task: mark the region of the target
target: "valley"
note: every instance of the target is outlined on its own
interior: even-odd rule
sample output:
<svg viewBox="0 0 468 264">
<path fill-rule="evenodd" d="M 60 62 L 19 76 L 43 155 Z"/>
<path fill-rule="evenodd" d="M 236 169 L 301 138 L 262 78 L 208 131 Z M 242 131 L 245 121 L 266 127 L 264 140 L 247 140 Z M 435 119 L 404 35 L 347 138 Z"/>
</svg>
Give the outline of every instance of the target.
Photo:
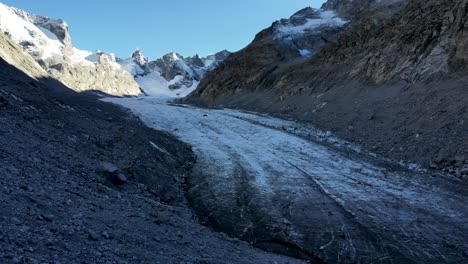
<svg viewBox="0 0 468 264">
<path fill-rule="evenodd" d="M 189 264 L 248 263 L 357 263 L 361 264 L 426 263 L 468 263 L 468 25 L 468 0 L 328 0 L 319 8 L 305 7 L 259 31 L 248 45 L 232 53 L 221 47 L 211 54 L 186 56 L 167 50 L 152 58 L 146 57 L 139 48 L 133 48 L 131 54 L 118 57 L 109 51 L 77 49 L 66 21 L 37 14 L 0 3 L 0 263 L 185 263 Z M 158 35 L 157 44 L 183 36 L 182 44 L 204 48 L 210 44 L 193 24 L 205 18 L 212 25 L 222 21 L 210 21 L 216 14 L 200 14 L 184 7 L 171 8 L 163 24 L 154 24 L 155 14 L 164 3 L 151 1 L 153 10 L 142 9 L 115 23 L 123 27 L 138 21 L 130 33 L 138 32 L 140 27 L 153 26 L 138 37 L 143 44 Z M 63 13 L 86 24 L 95 18 L 61 9 Z M 106 13 L 117 17 L 126 1 L 106 6 Z M 233 32 L 217 29 L 208 35 L 222 38 Z M 94 30 L 109 30 L 113 25 L 107 21 Z M 124 46 L 125 32 L 116 33 L 122 41 L 111 45 Z M 183 27 L 169 29 L 184 20 Z M 184 9 L 191 15 L 178 16 Z"/>
<path fill-rule="evenodd" d="M 148 97 L 121 99 L 104 99 L 129 108 L 149 126 L 175 134 L 179 138 L 192 146 L 197 158 L 193 173 L 186 178 L 187 197 L 200 222 L 231 235 L 248 241 L 261 248 L 297 257 L 331 263 L 371 263 L 377 260 L 404 263 L 414 263 L 432 261 L 464 262 L 463 252 L 468 231 L 465 220 L 468 216 L 468 209 L 465 204 L 468 197 L 468 191 L 460 180 L 433 171 L 411 170 L 381 159 L 353 145 L 307 125 L 256 114 L 226 109 L 204 109 L 183 105 L 168 104 L 161 100 Z M 451 228 L 456 228 L 458 232 L 453 233 Z"/>
</svg>

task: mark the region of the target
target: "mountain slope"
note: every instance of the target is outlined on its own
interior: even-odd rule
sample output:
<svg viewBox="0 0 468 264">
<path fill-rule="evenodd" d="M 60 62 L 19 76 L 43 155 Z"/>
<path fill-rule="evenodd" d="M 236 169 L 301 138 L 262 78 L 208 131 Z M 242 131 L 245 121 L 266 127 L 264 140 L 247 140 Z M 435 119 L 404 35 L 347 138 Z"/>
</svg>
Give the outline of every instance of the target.
<svg viewBox="0 0 468 264">
<path fill-rule="evenodd" d="M 32 57 L 27 54 L 25 54 L 23 49 L 15 43 L 6 35 L 0 32 L 0 57 L 7 63 L 15 67 L 20 70 L 25 74 L 34 79 L 48 78 L 49 76 Z"/>
<path fill-rule="evenodd" d="M 53 77 L 77 91 L 98 90 L 102 92 L 114 95 L 136 95 L 140 93 L 139 87 L 132 77 L 117 64 L 113 55 L 98 51 L 94 53 L 77 49 L 72 46 L 71 38 L 69 32 L 67 23 L 62 20 L 57 20 L 37 15 L 31 14 L 17 8 L 5 6 L 0 2 L 0 30 L 21 46 Z"/>
<path fill-rule="evenodd" d="M 150 61 L 145 57 L 141 51 L 137 50 L 133 54 L 131 58 L 117 60 L 120 65 L 132 75 L 146 94 L 155 96 L 172 97 L 184 97 L 194 90 L 195 90 L 199 83 L 206 73 L 212 70 L 232 53 L 225 50 L 206 57 L 201 57 L 197 55 L 185 58 L 179 54 L 175 53 L 169 53 L 154 61 Z"/>
<path fill-rule="evenodd" d="M 258 33 L 252 43 L 242 50 L 233 54 L 223 63 L 203 80 L 198 88 L 193 94 L 192 99 L 199 96 L 207 99 L 216 97 L 221 94 L 239 92 L 243 90 L 254 90 L 258 86 L 269 86 L 269 76 L 273 73 L 295 64 L 300 64 L 318 52 L 326 43 L 334 41 L 338 33 L 342 31 L 347 22 L 336 15 L 333 11 L 325 10 L 317 10 L 310 8 L 305 8 L 287 19 L 275 22 L 271 27 Z"/>
<path fill-rule="evenodd" d="M 330 130 L 347 139 L 363 145 L 377 153 L 396 160 L 405 160 L 447 170 L 461 176 L 464 164 L 468 163 L 468 117 L 466 85 L 468 81 L 466 66 L 466 15 L 467 1 L 368 1 L 330 0 L 324 6 L 324 11 L 333 8 L 345 19 L 351 20 L 344 30 L 335 36 L 336 41 L 330 41 L 312 57 L 299 63 L 291 63 L 287 51 L 271 52 L 271 44 L 261 42 L 258 37 L 245 49 L 232 56 L 212 74 L 207 75 L 196 91 L 189 96 L 187 102 L 209 105 L 224 105 L 288 116 L 308 121 L 325 130 Z M 264 59 L 256 56 L 263 51 Z"/>
</svg>

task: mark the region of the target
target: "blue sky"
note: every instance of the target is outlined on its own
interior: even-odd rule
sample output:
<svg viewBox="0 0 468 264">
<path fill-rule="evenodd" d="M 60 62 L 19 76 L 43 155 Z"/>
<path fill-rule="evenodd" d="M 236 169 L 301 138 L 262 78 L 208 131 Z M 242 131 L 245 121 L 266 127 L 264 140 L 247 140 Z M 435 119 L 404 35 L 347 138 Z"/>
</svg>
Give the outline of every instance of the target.
<svg viewBox="0 0 468 264">
<path fill-rule="evenodd" d="M 73 43 L 79 48 L 93 51 L 97 49 L 115 53 L 118 57 L 129 57 L 134 50 L 138 48 L 142 50 L 145 55 L 153 59 L 171 51 L 175 51 L 185 56 L 196 54 L 205 55 L 225 49 L 236 51 L 246 46 L 260 30 L 269 26 L 273 21 L 290 16 L 297 11 L 307 6 L 320 7 L 325 0 L 238 0 L 234 1 L 206 0 L 136 0 L 132 1 L 118 0 L 46 0 L 42 1 L 34 0 L 0 0 L 4 4 L 17 7 L 27 11 L 55 18 L 65 19 L 69 24 Z"/>
</svg>

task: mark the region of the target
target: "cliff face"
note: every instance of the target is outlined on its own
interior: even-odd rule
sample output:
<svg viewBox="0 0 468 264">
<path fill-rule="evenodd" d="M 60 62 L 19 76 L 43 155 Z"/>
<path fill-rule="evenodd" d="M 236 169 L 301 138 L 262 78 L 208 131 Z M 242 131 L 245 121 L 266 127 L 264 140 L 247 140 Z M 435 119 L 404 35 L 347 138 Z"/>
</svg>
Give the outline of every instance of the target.
<svg viewBox="0 0 468 264">
<path fill-rule="evenodd" d="M 345 27 L 334 35 L 334 41 L 329 41 L 314 55 L 302 61 L 291 60 L 290 51 L 283 46 L 262 41 L 262 36 L 273 27 L 262 33 L 245 49 L 235 54 L 215 71 L 204 79 L 197 90 L 186 101 L 208 105 L 224 105 L 288 116 L 312 122 L 321 128 L 335 132 L 341 136 L 368 147 L 378 153 L 396 160 L 404 160 L 446 169 L 458 175 L 460 167 L 468 161 L 467 110 L 467 85 L 467 1 L 456 0 L 438 1 L 427 0 L 399 1 L 333 1 L 324 4 L 323 10 L 334 9 L 343 20 L 350 21 Z"/>
<path fill-rule="evenodd" d="M 357 21 L 353 28 L 340 38 L 340 43 L 324 50 L 310 65 L 324 62 L 328 65 L 334 65 L 338 63 L 352 65 L 353 69 L 349 72 L 349 77 L 363 75 L 373 82 L 378 84 L 394 80 L 403 80 L 410 83 L 428 79 L 435 74 L 444 73 L 454 73 L 464 69 L 466 64 L 466 32 L 465 27 L 466 19 L 466 1 L 413 1 L 403 10 L 390 18 L 388 23 L 376 31 L 365 34 L 359 34 L 359 28 L 369 28 L 375 25 L 369 24 L 374 18 L 368 19 L 364 18 Z"/>
<path fill-rule="evenodd" d="M 124 70 L 116 63 L 113 55 L 102 52 L 90 52 L 77 49 L 73 47 L 67 23 L 63 20 L 59 19 L 57 20 L 38 15 L 28 13 L 22 10 L 12 7 L 6 6 L 0 3 L 0 30 L 18 44 L 35 59 L 44 70 L 50 75 L 76 91 L 96 90 L 113 95 L 136 95 L 140 93 L 140 88 L 131 75 Z"/>
<path fill-rule="evenodd" d="M 35 78 L 33 79 L 47 78 L 48 74 L 42 69 L 32 57 L 25 53 L 21 47 L 12 41 L 9 37 L 4 34 L 0 32 L 0 57 L 6 62 L 20 70 L 30 77 Z"/>
</svg>

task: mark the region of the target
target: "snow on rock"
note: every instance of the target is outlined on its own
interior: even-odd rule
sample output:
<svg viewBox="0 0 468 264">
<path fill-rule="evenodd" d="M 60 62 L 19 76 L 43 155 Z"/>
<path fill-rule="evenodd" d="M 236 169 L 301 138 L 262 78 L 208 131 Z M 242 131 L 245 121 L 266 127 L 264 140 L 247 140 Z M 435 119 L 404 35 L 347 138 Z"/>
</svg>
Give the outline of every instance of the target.
<svg viewBox="0 0 468 264">
<path fill-rule="evenodd" d="M 308 7 L 297 12 L 287 19 L 282 19 L 273 23 L 272 30 L 273 38 L 289 49 L 296 52 L 297 56 L 306 57 L 310 57 L 317 53 L 328 41 L 333 41 L 338 34 L 349 21 L 346 20 L 338 16 L 334 11 L 319 9 Z"/>
<path fill-rule="evenodd" d="M 100 51 L 93 52 L 80 50 L 72 46 L 71 38 L 69 32 L 67 23 L 63 20 L 59 19 L 53 19 L 39 15 L 31 14 L 19 9 L 12 7 L 8 7 L 0 2 L 0 30 L 22 47 L 27 52 L 52 76 L 71 88 L 78 91 L 93 90 L 99 90 L 103 92 L 115 95 L 136 95 L 140 93 L 140 89 L 138 85 L 131 76 L 117 63 L 113 54 L 107 53 Z"/>
<path fill-rule="evenodd" d="M 153 61 L 149 61 L 139 49 L 133 53 L 131 58 L 125 59 L 117 59 L 118 63 L 128 72 L 132 75 L 143 90 L 147 95 L 169 98 L 173 98 L 184 97 L 196 89 L 200 81 L 208 71 L 211 71 L 231 54 L 227 51 L 223 51 L 204 57 L 197 55 L 190 57 L 185 57 L 174 52 L 169 53 Z"/>
<path fill-rule="evenodd" d="M 310 55 L 311 53 L 309 50 L 305 49 L 299 49 L 299 52 L 301 55 L 306 57 Z"/>
<path fill-rule="evenodd" d="M 34 53 L 43 59 L 46 59 L 53 56 L 61 56 L 65 45 L 59 41 L 57 37 L 53 38 L 49 38 L 54 34 L 44 28 L 41 29 L 30 22 L 23 19 L 16 14 L 13 9 L 0 3 L 0 30 L 9 36 L 14 41 L 22 46 L 31 53 Z"/>
<path fill-rule="evenodd" d="M 303 14 L 299 13 L 294 15 L 290 20 L 282 20 L 280 25 L 276 28 L 279 36 L 292 35 L 304 34 L 308 31 L 316 30 L 322 27 L 341 27 L 348 22 L 337 16 L 337 14 L 333 11 L 326 11 L 318 9 L 313 9 L 309 13 L 309 17 L 312 13 L 312 18 L 308 18 Z"/>
</svg>

